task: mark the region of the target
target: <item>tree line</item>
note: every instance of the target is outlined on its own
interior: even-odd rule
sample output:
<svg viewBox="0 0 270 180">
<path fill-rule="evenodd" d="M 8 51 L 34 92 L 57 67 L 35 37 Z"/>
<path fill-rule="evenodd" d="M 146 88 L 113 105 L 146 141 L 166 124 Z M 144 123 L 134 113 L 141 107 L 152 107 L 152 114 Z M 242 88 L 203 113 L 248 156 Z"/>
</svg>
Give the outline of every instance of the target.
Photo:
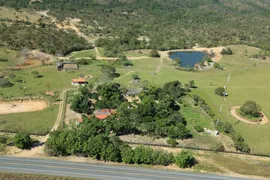
<svg viewBox="0 0 270 180">
<path fill-rule="evenodd" d="M 79 156 L 90 157 L 99 160 L 117 162 L 123 162 L 127 164 L 131 164 L 135 163 L 138 164 L 161 165 L 167 166 L 171 164 L 176 163 L 180 167 L 184 168 L 193 166 L 196 162 L 195 159 L 191 153 L 186 151 L 183 151 L 174 156 L 172 153 L 168 153 L 164 151 L 159 150 L 155 150 L 149 147 L 142 146 L 138 146 L 133 149 L 128 145 L 123 142 L 117 137 L 110 134 L 110 130 L 106 127 L 104 122 L 97 119 L 91 119 L 91 122 L 85 117 L 83 123 L 76 127 L 72 129 L 68 129 L 60 131 L 55 131 L 50 133 L 49 139 L 45 142 L 45 152 L 53 156 L 64 156 L 75 155 Z"/>
</svg>

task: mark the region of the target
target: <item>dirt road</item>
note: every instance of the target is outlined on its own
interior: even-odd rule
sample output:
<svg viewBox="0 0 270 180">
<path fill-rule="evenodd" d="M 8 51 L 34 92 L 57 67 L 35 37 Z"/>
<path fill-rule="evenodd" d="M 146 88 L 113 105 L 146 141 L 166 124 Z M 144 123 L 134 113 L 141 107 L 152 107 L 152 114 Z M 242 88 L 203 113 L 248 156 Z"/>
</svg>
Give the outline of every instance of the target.
<svg viewBox="0 0 270 180">
<path fill-rule="evenodd" d="M 259 122 L 253 122 L 246 119 L 240 116 L 236 113 L 236 110 L 240 108 L 240 106 L 233 106 L 235 107 L 231 107 L 230 110 L 231 115 L 240 121 L 241 121 L 248 124 L 259 125 L 264 125 L 268 123 L 268 118 L 262 113 L 263 116 L 261 121 Z"/>
</svg>

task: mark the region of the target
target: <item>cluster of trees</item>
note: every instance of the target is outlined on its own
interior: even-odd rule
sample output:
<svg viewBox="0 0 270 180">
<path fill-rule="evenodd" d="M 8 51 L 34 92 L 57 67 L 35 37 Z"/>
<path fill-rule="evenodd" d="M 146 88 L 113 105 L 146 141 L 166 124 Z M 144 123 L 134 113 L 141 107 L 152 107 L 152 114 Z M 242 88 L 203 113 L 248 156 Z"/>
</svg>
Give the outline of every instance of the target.
<svg viewBox="0 0 270 180">
<path fill-rule="evenodd" d="M 75 33 L 71 31 L 67 32 L 60 30 L 58 30 L 52 27 L 47 27 L 43 28 L 34 24 L 30 26 L 27 26 L 16 23 L 10 25 L 2 24 L 0 26 L 0 37 L 1 45 L 14 50 L 21 50 L 23 46 L 29 49 L 38 49 L 45 53 L 54 54 L 60 54 L 65 55 L 70 53 L 74 51 L 77 51 L 92 48 L 92 47 L 84 38 L 78 37 Z"/>
<path fill-rule="evenodd" d="M 224 96 L 224 93 L 226 93 L 226 91 L 224 87 L 219 87 L 215 89 L 215 94 L 219 96 Z"/>
<path fill-rule="evenodd" d="M 13 141 L 15 146 L 21 149 L 27 149 L 31 148 L 35 141 L 30 137 L 29 133 L 22 132 L 17 134 L 14 137 Z"/>
<path fill-rule="evenodd" d="M 182 87 L 180 82 L 176 81 L 164 84 L 163 88 L 158 88 L 151 86 L 145 87 L 143 92 L 139 96 L 140 100 L 130 103 L 126 102 L 120 105 L 120 106 L 117 110 L 117 121 L 112 125 L 118 135 L 123 134 L 137 133 L 140 134 L 147 134 L 152 136 L 161 137 L 179 138 L 183 139 L 191 137 L 191 133 L 186 127 L 186 121 L 179 111 L 180 107 L 179 108 L 178 102 L 181 97 L 185 95 L 185 91 Z"/>
<path fill-rule="evenodd" d="M 161 165 L 167 166 L 175 162 L 178 166 L 183 168 L 190 167 L 194 165 L 195 159 L 189 152 L 184 151 L 175 156 L 171 153 L 168 153 L 164 151 L 154 150 L 152 148 L 141 146 L 139 146 L 134 149 L 122 142 L 119 138 L 115 136 L 110 134 L 110 130 L 109 126 L 106 126 L 106 122 L 98 120 L 94 118 L 90 121 L 85 117 L 83 123 L 79 126 L 72 129 L 68 129 L 61 131 L 57 131 L 51 132 L 49 138 L 45 144 L 45 150 L 49 155 L 58 156 L 62 156 L 75 155 L 80 156 L 91 157 L 99 160 L 117 162 L 123 162 L 128 164 L 132 164 L 134 163 L 138 164 Z"/>
<path fill-rule="evenodd" d="M 222 55 L 232 55 L 233 53 L 231 49 L 232 48 L 226 47 L 228 48 L 223 48 L 221 52 Z"/>
<path fill-rule="evenodd" d="M 103 65 L 101 69 L 101 71 L 107 79 L 111 80 L 114 79 L 114 78 L 119 76 L 118 72 L 117 74 L 115 68 L 113 66 L 107 65 Z"/>
<path fill-rule="evenodd" d="M 194 99 L 194 104 L 195 106 L 199 105 L 203 110 L 204 108 L 204 110 L 209 116 L 214 117 L 215 115 L 212 111 L 211 109 L 204 99 L 203 99 L 197 95 L 192 95 L 193 101 Z"/>
<path fill-rule="evenodd" d="M 203 46 L 210 47 L 221 45 L 238 44 L 245 44 L 257 46 L 266 50 L 270 50 L 270 39 L 268 24 L 270 5 L 267 1 L 248 0 L 235 3 L 234 0 L 223 1 L 219 0 L 211 0 L 207 1 L 195 0 L 192 1 L 186 0 L 177 1 L 173 0 L 161 1 L 163 0 L 150 1 L 132 0 L 134 1 L 110 0 L 98 0 L 92 1 L 88 0 L 66 1 L 45 0 L 41 1 L 35 1 L 31 3 L 27 0 L 0 0 L 0 6 L 9 6 L 17 9 L 28 8 L 39 10 L 47 10 L 59 20 L 63 20 L 67 17 L 80 18 L 85 25 L 89 25 L 93 27 L 92 33 L 97 36 L 100 35 L 111 37 L 98 40 L 97 45 L 105 47 L 108 56 L 114 56 L 123 50 L 144 48 L 164 50 L 168 49 L 187 48 L 191 47 L 198 43 Z M 264 34 L 264 38 L 261 38 L 261 34 Z M 149 37 L 143 39 L 138 37 Z M 200 25 L 200 30 L 197 29 Z"/>
<path fill-rule="evenodd" d="M 255 101 L 246 101 L 240 108 L 240 113 L 242 116 L 253 117 L 261 117 L 261 112 L 260 114 L 261 108 Z"/>
<path fill-rule="evenodd" d="M 107 83 L 100 85 L 96 88 L 94 93 L 86 87 L 81 88 L 80 92 L 73 99 L 71 107 L 74 111 L 81 113 L 89 114 L 95 109 L 106 108 L 113 109 L 117 109 L 117 113 L 115 115 L 111 116 L 106 119 L 107 124 L 106 125 L 117 135 L 136 133 L 141 134 L 146 134 L 159 137 L 179 138 L 183 139 L 191 137 L 191 133 L 186 127 L 186 121 L 179 111 L 181 107 L 177 104 L 185 94 L 185 90 L 179 81 L 173 81 L 165 84 L 163 88 L 159 88 L 151 86 L 146 86 L 139 96 L 139 101 L 128 102 L 124 97 L 127 90 L 116 83 Z"/>
<path fill-rule="evenodd" d="M 127 57 L 123 55 L 121 55 L 121 57 L 120 55 L 116 61 L 114 61 L 113 65 L 118 65 L 126 67 L 129 66 L 133 66 L 133 63 L 127 59 Z"/>
<path fill-rule="evenodd" d="M 242 152 L 249 153 L 250 151 L 250 149 L 248 145 L 244 140 L 242 136 L 238 133 L 236 133 L 232 125 L 233 124 L 231 124 L 227 122 L 219 122 L 216 128 L 221 132 L 223 132 L 227 134 L 231 137 L 234 142 L 234 148 L 235 146 L 236 150 L 238 150 Z"/>
</svg>

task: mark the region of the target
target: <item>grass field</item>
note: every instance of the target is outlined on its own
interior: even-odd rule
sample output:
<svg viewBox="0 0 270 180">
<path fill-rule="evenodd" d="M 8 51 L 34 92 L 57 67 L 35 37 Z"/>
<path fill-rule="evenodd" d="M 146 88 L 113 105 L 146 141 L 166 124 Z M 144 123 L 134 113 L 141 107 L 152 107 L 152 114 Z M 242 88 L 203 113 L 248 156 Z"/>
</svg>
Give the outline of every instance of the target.
<svg viewBox="0 0 270 180">
<path fill-rule="evenodd" d="M 221 120 L 231 122 L 238 133 L 239 132 L 245 139 L 251 148 L 252 152 L 257 153 L 270 153 L 269 144 L 270 146 L 270 124 L 262 126 L 245 124 L 241 122 L 237 123 L 236 119 L 230 115 L 229 108 L 233 106 L 242 105 L 247 100 L 255 100 L 262 108 L 262 112 L 266 114 L 267 117 L 270 117 L 270 107 L 268 102 L 270 101 L 270 83 L 270 78 L 269 74 L 270 62 L 268 61 L 250 59 L 249 56 L 258 52 L 259 50 L 255 48 L 244 46 L 231 46 L 234 54 L 230 56 L 224 56 L 220 63 L 222 65 L 227 69 L 225 70 L 212 69 L 204 72 L 187 72 L 175 70 L 173 66 L 164 63 L 160 72 L 154 74 L 152 72 L 160 65 L 158 60 L 147 59 L 138 61 L 138 64 L 134 63 L 135 65 L 133 69 L 134 73 L 138 74 L 142 81 L 146 80 L 155 85 L 161 86 L 166 82 L 176 80 L 178 80 L 184 84 L 191 80 L 195 80 L 196 85 L 200 87 L 192 91 L 205 99 L 217 116 L 220 109 L 221 104 L 223 104 L 223 109 L 221 115 Z M 226 84 L 229 74 L 231 74 L 230 82 L 227 85 L 229 95 L 224 102 L 221 97 L 214 94 L 215 87 L 222 87 Z M 128 75 L 115 81 L 123 83 L 130 81 L 132 75 Z M 248 56 L 245 55 L 245 49 L 248 53 Z"/>
<path fill-rule="evenodd" d="M 242 156 L 232 155 L 233 154 L 227 155 L 229 154 L 213 153 L 210 152 L 202 154 L 196 153 L 196 157 L 197 156 L 206 160 L 211 163 L 215 163 L 215 167 L 222 167 L 222 169 L 226 169 L 228 171 L 234 172 L 239 174 L 255 176 L 259 176 L 270 177 L 270 165 L 268 161 L 257 157 Z"/>
<path fill-rule="evenodd" d="M 207 103 L 217 115 L 220 109 L 220 105 L 223 104 L 223 109 L 221 115 L 221 120 L 232 123 L 237 132 L 241 134 L 249 145 L 254 153 L 270 153 L 269 144 L 270 146 L 270 124 L 262 126 L 245 124 L 241 122 L 239 124 L 229 113 L 229 108 L 233 106 L 241 105 L 247 100 L 254 100 L 262 107 L 262 111 L 266 116 L 270 117 L 270 106 L 268 102 L 270 101 L 270 78 L 269 74 L 270 62 L 268 61 L 250 59 L 249 56 L 258 52 L 259 50 L 255 48 L 244 46 L 231 46 L 234 54 L 230 56 L 224 56 L 220 62 L 227 70 L 210 69 L 212 70 L 201 72 L 188 72 L 177 70 L 169 63 L 158 58 L 148 58 L 137 60 L 131 60 L 135 67 L 128 68 L 116 67 L 116 71 L 121 74 L 119 78 L 115 78 L 115 82 L 121 83 L 124 86 L 131 87 L 127 84 L 132 80 L 132 74 L 137 74 L 141 79 L 141 83 L 145 80 L 157 86 L 161 86 L 168 81 L 178 80 L 184 84 L 193 79 L 198 88 L 193 90 L 193 93 L 197 94 L 206 100 Z M 91 82 L 102 82 L 101 66 L 99 65 L 111 63 L 108 61 L 94 61 L 96 62 L 86 66 L 81 66 L 79 71 L 69 72 L 58 72 L 54 66 L 46 66 L 26 69 L 14 73 L 19 76 L 22 76 L 26 83 L 16 83 L 13 88 L 0 89 L 4 96 L 21 96 L 25 94 L 40 94 L 38 93 L 45 90 L 48 83 L 51 91 L 60 91 L 71 86 L 71 79 L 77 77 L 81 74 L 94 76 Z M 190 105 L 182 108 L 182 112 L 186 117 L 191 128 L 196 124 L 213 129 L 213 120 L 208 118 L 206 114 L 195 108 Z M 230 73 L 231 75 L 230 81 L 227 85 L 229 95 L 224 102 L 221 97 L 214 94 L 215 88 L 226 85 L 227 80 Z M 28 75 L 34 70 L 39 71 L 43 77 L 39 79 L 34 78 Z M 26 87 L 27 92 L 22 91 L 22 87 Z M 248 55 L 244 54 L 247 49 Z M 199 113 L 194 112 L 199 111 Z"/>
<path fill-rule="evenodd" d="M 46 134 L 50 131 L 56 120 L 56 119 L 58 112 L 58 105 L 53 105 L 49 107 L 42 111 L 35 112 L 21 113 L 16 114 L 0 115 L 0 123 L 1 121 L 0 127 L 0 131 L 17 132 L 28 132 L 32 134 L 38 134 L 42 135 Z"/>
<path fill-rule="evenodd" d="M 75 58 L 79 58 L 90 57 L 88 58 L 96 57 L 96 53 L 94 49 L 90 49 L 92 50 L 87 50 L 75 52 L 71 54 L 71 57 Z"/>
<path fill-rule="evenodd" d="M 145 56 L 150 57 L 150 53 L 140 53 L 137 51 L 128 51 L 123 54 L 127 57 L 136 57 Z"/>
</svg>

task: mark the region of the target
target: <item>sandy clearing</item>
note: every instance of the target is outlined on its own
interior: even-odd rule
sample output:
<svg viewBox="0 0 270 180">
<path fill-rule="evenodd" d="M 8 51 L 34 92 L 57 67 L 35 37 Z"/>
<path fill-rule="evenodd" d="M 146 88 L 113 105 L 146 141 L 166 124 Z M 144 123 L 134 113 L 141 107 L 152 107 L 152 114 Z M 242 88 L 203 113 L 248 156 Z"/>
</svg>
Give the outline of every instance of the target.
<svg viewBox="0 0 270 180">
<path fill-rule="evenodd" d="M 41 101 L 41 100 L 39 101 L 22 101 L 4 102 L 0 102 L 0 115 L 7 114 L 18 113 L 27 112 L 40 111 L 48 107 L 48 105 L 45 101 Z"/>
<path fill-rule="evenodd" d="M 235 107 L 231 107 L 230 110 L 231 115 L 237 119 L 243 122 L 248 124 L 259 125 L 264 125 L 268 123 L 268 118 L 262 113 L 263 116 L 261 121 L 259 122 L 253 122 L 246 119 L 240 116 L 236 113 L 236 110 L 240 108 L 240 106 L 233 106 Z"/>
<path fill-rule="evenodd" d="M 191 51 L 206 51 L 210 54 L 211 51 L 213 51 L 215 55 L 216 56 L 211 59 L 215 62 L 219 62 L 222 58 L 221 52 L 224 47 L 220 47 L 206 48 L 202 48 L 194 47 L 191 49 L 180 49 L 165 51 L 159 51 L 160 56 L 164 58 L 169 58 L 169 53 L 174 52 L 182 51 L 186 52 Z"/>
</svg>

